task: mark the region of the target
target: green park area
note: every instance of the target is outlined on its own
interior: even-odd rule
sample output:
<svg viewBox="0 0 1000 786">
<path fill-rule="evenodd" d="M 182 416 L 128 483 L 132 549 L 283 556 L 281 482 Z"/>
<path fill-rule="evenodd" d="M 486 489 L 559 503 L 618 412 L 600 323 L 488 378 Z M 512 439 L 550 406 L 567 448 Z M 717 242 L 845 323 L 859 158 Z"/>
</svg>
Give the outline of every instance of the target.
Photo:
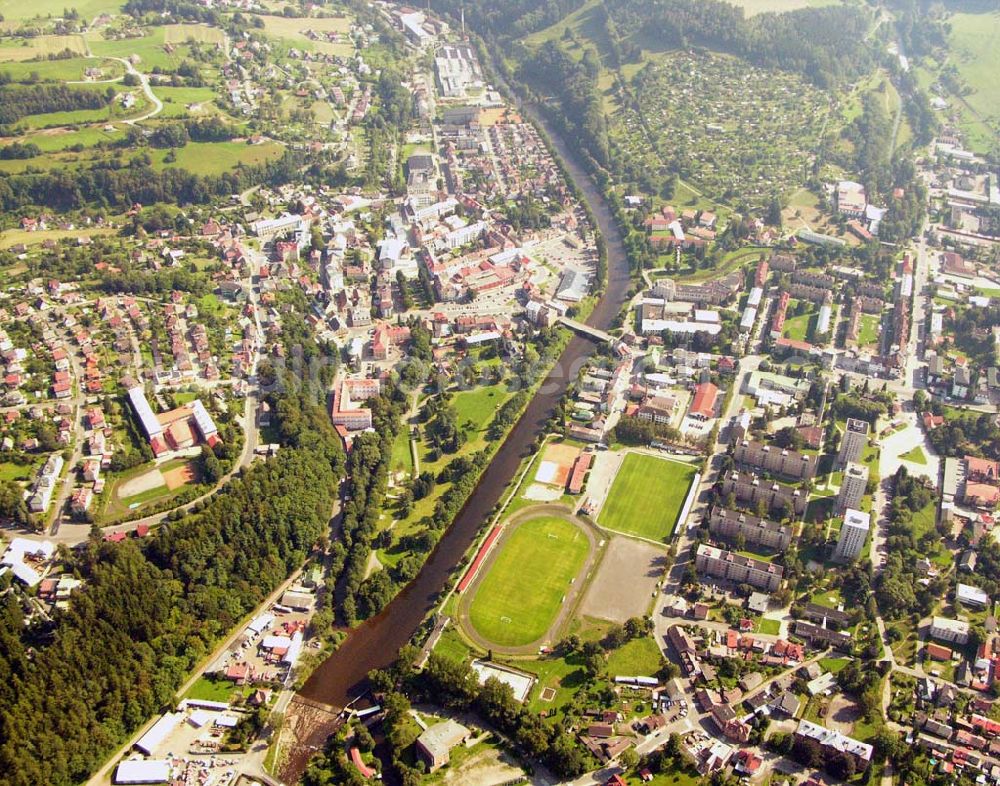
<svg viewBox="0 0 1000 786">
<path fill-rule="evenodd" d="M 430 472 L 435 478 L 452 461 L 458 458 L 467 458 L 486 446 L 487 430 L 496 412 L 513 394 L 504 382 L 451 393 L 447 403 L 454 416 L 454 422 L 468 437 L 455 453 L 442 453 L 437 451 L 423 432 L 425 424 L 416 443 L 420 474 Z M 384 565 L 395 565 L 409 552 L 399 544 L 402 538 L 419 532 L 433 512 L 438 501 L 450 487 L 452 483 L 438 482 L 426 496 L 414 500 L 411 508 L 392 525 L 393 541 L 391 545 L 378 551 L 379 560 Z M 392 454 L 391 471 L 413 471 L 412 462 L 409 456 L 408 431 L 404 426 L 405 436 L 397 438 Z M 390 523 L 387 515 L 384 523 Z"/>
<path fill-rule="evenodd" d="M 599 524 L 604 528 L 653 540 L 662 541 L 673 534 L 682 507 L 696 470 L 692 465 L 637 453 L 628 453 L 616 476 L 607 499 L 599 515 Z"/>
<path fill-rule="evenodd" d="M 584 564 L 590 546 L 587 537 L 578 525 L 561 518 L 539 517 L 516 525 L 505 537 L 494 560 L 476 590 L 470 606 L 470 620 L 476 631 L 486 639 L 500 646 L 520 646 L 529 644 L 543 636 L 556 619 L 567 592 Z"/>
</svg>

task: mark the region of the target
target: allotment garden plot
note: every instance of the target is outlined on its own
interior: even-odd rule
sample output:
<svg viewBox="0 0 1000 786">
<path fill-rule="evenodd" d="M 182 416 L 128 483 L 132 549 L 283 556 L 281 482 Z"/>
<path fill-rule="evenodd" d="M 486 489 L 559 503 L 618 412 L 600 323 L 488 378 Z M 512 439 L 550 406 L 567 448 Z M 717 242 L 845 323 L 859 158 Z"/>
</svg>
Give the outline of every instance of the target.
<svg viewBox="0 0 1000 786">
<path fill-rule="evenodd" d="M 475 588 L 469 608 L 469 619 L 474 630 L 484 641 L 505 647 L 524 646 L 541 639 L 557 620 L 564 603 L 572 591 L 592 548 L 592 541 L 583 527 L 564 517 L 542 515 L 509 524 L 485 573 Z"/>
<path fill-rule="evenodd" d="M 612 531 L 635 535 L 652 540 L 662 541 L 672 535 L 696 470 L 692 465 L 645 454 L 628 453 L 621 465 L 598 517 L 598 524 Z"/>
<path fill-rule="evenodd" d="M 709 197 L 722 200 L 745 199 L 760 203 L 772 195 L 790 192 L 807 180 L 832 98 L 795 75 L 757 68 L 735 58 L 712 54 L 675 53 L 653 61 L 633 78 L 631 90 L 636 100 L 621 102 L 625 109 L 611 120 L 613 138 L 630 158 L 642 160 L 646 166 L 659 162 L 649 160 L 648 141 L 652 141 L 655 154 L 663 164 L 676 166 L 681 176 L 706 192 Z"/>
</svg>

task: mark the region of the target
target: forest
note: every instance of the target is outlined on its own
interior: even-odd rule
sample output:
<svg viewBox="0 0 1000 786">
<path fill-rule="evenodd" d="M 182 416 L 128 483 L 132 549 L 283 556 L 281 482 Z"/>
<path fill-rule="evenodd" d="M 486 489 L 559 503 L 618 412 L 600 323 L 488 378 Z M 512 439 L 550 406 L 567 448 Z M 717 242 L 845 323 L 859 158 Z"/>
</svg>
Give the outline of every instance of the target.
<svg viewBox="0 0 1000 786">
<path fill-rule="evenodd" d="M 51 625 L 23 626 L 22 609 L 9 594 L 0 608 L 0 779 L 11 786 L 66 785 L 82 782 L 129 734 L 172 701 L 175 692 L 196 661 L 303 562 L 327 528 L 344 462 L 339 441 L 322 407 L 291 391 L 274 399 L 283 449 L 274 459 L 252 466 L 197 511 L 161 526 L 147 542 L 132 539 L 116 544 L 103 542 L 99 531 L 68 559 L 72 571 L 87 582 L 68 609 L 56 612 Z"/>
<path fill-rule="evenodd" d="M 607 8 L 622 36 L 629 37 L 641 34 L 645 38 L 655 38 L 661 47 L 672 45 L 679 47 L 702 46 L 740 56 L 760 67 L 777 68 L 802 74 L 822 88 L 834 87 L 869 72 L 874 63 L 873 55 L 864 41 L 871 21 L 868 13 L 858 7 L 836 6 L 800 9 L 780 14 L 768 13 L 746 18 L 741 8 L 721 0 L 609 0 Z"/>
<path fill-rule="evenodd" d="M 520 37 L 549 26 L 571 13 L 583 4 L 583 0 L 509 0 L 501 4 L 484 0 L 465 2 L 461 0 L 433 0 L 430 5 L 434 10 L 458 18 L 464 8 L 468 21 L 474 24 L 480 32 L 491 37 Z"/>
</svg>

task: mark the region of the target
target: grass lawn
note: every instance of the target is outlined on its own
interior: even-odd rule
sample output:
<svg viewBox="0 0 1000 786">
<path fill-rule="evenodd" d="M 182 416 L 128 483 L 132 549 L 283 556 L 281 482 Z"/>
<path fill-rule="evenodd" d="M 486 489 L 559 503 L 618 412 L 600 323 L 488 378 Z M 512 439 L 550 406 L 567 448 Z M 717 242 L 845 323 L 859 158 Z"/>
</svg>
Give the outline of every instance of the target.
<svg viewBox="0 0 1000 786">
<path fill-rule="evenodd" d="M 505 537 L 497 557 L 477 589 L 470 607 L 470 621 L 479 634 L 498 645 L 517 646 L 531 643 L 545 634 L 558 613 L 568 588 L 583 566 L 588 550 L 586 535 L 574 524 L 556 517 L 541 517 L 521 523 Z"/>
<path fill-rule="evenodd" d="M 741 265 L 758 259 L 764 252 L 759 248 L 741 248 L 727 253 L 720 264 L 712 268 L 701 269 L 688 273 L 682 272 L 673 277 L 678 281 L 685 283 L 698 283 L 726 275 Z"/>
<path fill-rule="evenodd" d="M 59 240 L 63 238 L 74 238 L 82 236 L 97 236 L 113 234 L 116 230 L 108 227 L 104 228 L 82 228 L 78 230 L 48 230 L 29 232 L 19 229 L 11 229 L 0 232 L 0 250 L 22 243 L 28 246 L 39 245 L 46 239 Z"/>
<path fill-rule="evenodd" d="M 444 454 L 435 461 L 429 461 L 430 446 L 421 438 L 417 443 L 420 471 L 429 471 L 435 475 L 457 456 L 468 456 L 484 447 L 486 443 L 485 432 L 496 410 L 512 395 L 504 385 L 499 385 L 456 392 L 451 397 L 449 405 L 454 408 L 459 426 L 470 425 L 469 439 L 456 454 Z M 423 519 L 432 514 L 438 499 L 450 488 L 450 484 L 440 482 L 428 496 L 414 502 L 410 516 L 398 522 L 393 529 L 395 545 L 403 536 L 419 530 Z M 394 565 L 408 553 L 394 545 L 378 551 L 378 558 L 383 565 Z"/>
<path fill-rule="evenodd" d="M 434 652 L 455 661 L 464 662 L 471 660 L 473 653 L 472 649 L 457 630 L 453 626 L 449 626 L 442 634 L 434 648 Z"/>
<path fill-rule="evenodd" d="M 533 712 L 557 710 L 570 702 L 575 694 L 586 682 L 583 656 L 578 653 L 574 653 L 566 657 L 549 656 L 541 659 L 528 661 L 522 660 L 512 661 L 510 665 L 536 675 L 537 680 L 529 701 L 529 709 Z M 557 694 L 549 701 L 544 701 L 540 698 L 545 688 L 553 688 Z"/>
<path fill-rule="evenodd" d="M 166 117 L 206 116 L 212 113 L 212 103 L 216 94 L 212 88 L 168 87 L 155 86 L 155 92 L 164 104 L 160 117 Z M 190 112 L 186 107 L 191 104 L 202 104 L 203 106 L 200 112 Z"/>
<path fill-rule="evenodd" d="M 12 462 L 4 462 L 0 464 L 0 480 L 9 481 L 27 481 L 32 479 L 38 462 L 32 462 L 24 464 L 19 464 Z"/>
<path fill-rule="evenodd" d="M 652 780 L 646 782 L 645 786 L 698 786 L 703 783 L 702 777 L 695 772 L 681 771 L 672 771 L 667 773 L 660 773 L 654 776 Z M 643 783 L 641 779 L 638 775 L 632 775 L 625 779 L 629 786 L 637 786 Z"/>
<path fill-rule="evenodd" d="M 923 465 L 927 465 L 927 458 L 922 447 L 918 445 L 906 453 L 900 455 L 900 458 L 904 460 Z"/>
<path fill-rule="evenodd" d="M 495 385 L 479 387 L 466 391 L 462 391 L 453 396 L 451 403 L 456 415 L 456 420 L 460 427 L 470 421 L 476 431 L 481 431 L 489 424 L 498 409 L 506 400 L 508 396 L 506 383 L 500 383 Z"/>
<path fill-rule="evenodd" d="M 833 658 L 824 658 L 819 661 L 819 665 L 826 671 L 836 674 L 842 670 L 849 664 L 851 660 L 850 658 L 835 657 Z"/>
<path fill-rule="evenodd" d="M 911 526 L 914 536 L 919 539 L 924 535 L 934 530 L 936 524 L 937 500 L 932 500 L 928 505 L 913 514 L 911 521 Z"/>
<path fill-rule="evenodd" d="M 763 617 L 758 619 L 755 629 L 756 632 L 765 635 L 778 635 L 780 632 L 780 621 L 778 620 Z"/>
<path fill-rule="evenodd" d="M 152 27 L 147 35 L 139 38 L 129 38 L 118 40 L 106 40 L 98 33 L 88 33 L 87 38 L 93 55 L 126 58 L 136 55 L 140 58 L 137 69 L 147 73 L 157 66 L 164 69 L 174 69 L 186 58 L 189 52 L 188 47 L 175 45 L 174 51 L 168 53 L 165 49 L 166 27 Z"/>
<path fill-rule="evenodd" d="M 879 315 L 869 314 L 864 314 L 861 319 L 858 335 L 858 341 L 859 345 L 867 345 L 876 343 L 878 341 L 881 321 Z"/>
<path fill-rule="evenodd" d="M 243 142 L 228 141 L 224 142 L 191 142 L 175 151 L 176 160 L 170 164 L 163 160 L 170 151 L 166 150 L 149 150 L 154 167 L 159 169 L 178 168 L 201 174 L 221 174 L 232 170 L 240 164 L 252 165 L 279 158 L 284 148 L 279 143 L 267 142 L 257 145 L 250 145 Z"/>
<path fill-rule="evenodd" d="M 600 513 L 599 524 L 608 529 L 660 541 L 667 539 L 673 534 L 679 514 L 695 473 L 693 465 L 630 452 L 625 458 L 615 478 L 607 499 Z"/>
<path fill-rule="evenodd" d="M 612 678 L 616 676 L 654 676 L 659 669 L 662 661 L 662 655 L 659 648 L 652 638 L 643 637 L 629 641 L 614 651 L 609 655 L 607 667 L 608 673 Z"/>
<path fill-rule="evenodd" d="M 810 602 L 819 605 L 832 609 L 836 609 L 843 604 L 843 599 L 838 589 L 826 589 L 815 592 L 810 599 Z"/>
<path fill-rule="evenodd" d="M 408 473 L 412 473 L 413 469 L 412 456 L 410 448 L 409 429 L 404 426 L 397 435 L 392 447 L 391 462 L 390 468 L 392 472 L 397 472 L 402 471 Z"/>
<path fill-rule="evenodd" d="M 818 317 L 818 313 L 811 309 L 798 316 L 791 316 L 786 319 L 783 330 L 783 336 L 790 339 L 804 341 L 811 335 L 815 321 Z M 793 303 L 789 303 L 789 311 L 791 311 Z"/>
<path fill-rule="evenodd" d="M 207 701 L 217 701 L 224 702 L 229 701 L 234 696 L 244 692 L 232 682 L 224 679 L 218 679 L 208 676 L 202 676 L 195 683 L 189 691 L 185 694 L 185 698 L 197 699 Z"/>
</svg>

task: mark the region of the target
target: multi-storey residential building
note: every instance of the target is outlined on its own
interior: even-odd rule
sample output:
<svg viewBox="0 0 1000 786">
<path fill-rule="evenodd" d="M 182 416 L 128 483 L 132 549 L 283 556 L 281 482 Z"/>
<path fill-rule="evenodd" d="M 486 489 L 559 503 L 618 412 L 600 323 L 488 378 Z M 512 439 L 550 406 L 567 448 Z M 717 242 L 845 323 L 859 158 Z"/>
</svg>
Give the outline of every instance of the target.
<svg viewBox="0 0 1000 786">
<path fill-rule="evenodd" d="M 824 646 L 832 646 L 843 652 L 851 652 L 853 645 L 853 639 L 849 633 L 832 629 L 800 620 L 796 620 L 793 630 L 793 634 L 814 644 L 818 643 Z"/>
<path fill-rule="evenodd" d="M 718 578 L 723 578 L 734 583 L 745 583 L 768 592 L 775 592 L 782 582 L 783 567 L 727 551 L 702 543 L 696 551 L 695 567 L 699 572 Z"/>
<path fill-rule="evenodd" d="M 754 440 L 744 440 L 735 446 L 734 453 L 735 461 L 746 466 L 797 480 L 807 479 L 815 476 L 817 455 L 800 453 L 797 451 L 779 448 Z"/>
<path fill-rule="evenodd" d="M 780 510 L 788 504 L 795 515 L 802 515 L 805 511 L 807 495 L 799 490 L 777 483 L 773 483 L 763 480 L 755 474 L 746 472 L 731 472 L 724 477 L 722 483 L 722 494 L 727 495 L 732 493 L 737 500 L 745 504 L 754 505 L 762 498 L 770 510 Z"/>
<path fill-rule="evenodd" d="M 731 540 L 741 537 L 748 543 L 776 550 L 785 550 L 792 540 L 792 527 L 748 514 L 719 507 L 714 507 L 709 518 L 709 529 L 712 534 Z"/>
<path fill-rule="evenodd" d="M 810 739 L 818 743 L 823 750 L 824 758 L 836 756 L 847 756 L 853 760 L 856 771 L 860 772 L 865 770 L 870 763 L 873 751 L 872 746 L 849 737 L 837 731 L 806 720 L 801 720 L 795 733 L 796 737 Z"/>
<path fill-rule="evenodd" d="M 849 462 L 860 462 L 867 442 L 870 428 L 869 422 L 849 417 L 846 424 L 846 430 L 843 438 L 838 456 L 838 465 L 843 467 Z"/>
<path fill-rule="evenodd" d="M 849 509 L 845 512 L 843 524 L 841 528 L 835 554 L 835 558 L 841 561 L 849 561 L 858 557 L 865 547 L 870 529 L 870 514 L 853 509 Z"/>
<path fill-rule="evenodd" d="M 858 509 L 864 496 L 867 487 L 869 476 L 869 470 L 866 465 L 849 462 L 846 466 L 837 500 L 837 512 L 842 513 L 849 508 Z"/>
</svg>

